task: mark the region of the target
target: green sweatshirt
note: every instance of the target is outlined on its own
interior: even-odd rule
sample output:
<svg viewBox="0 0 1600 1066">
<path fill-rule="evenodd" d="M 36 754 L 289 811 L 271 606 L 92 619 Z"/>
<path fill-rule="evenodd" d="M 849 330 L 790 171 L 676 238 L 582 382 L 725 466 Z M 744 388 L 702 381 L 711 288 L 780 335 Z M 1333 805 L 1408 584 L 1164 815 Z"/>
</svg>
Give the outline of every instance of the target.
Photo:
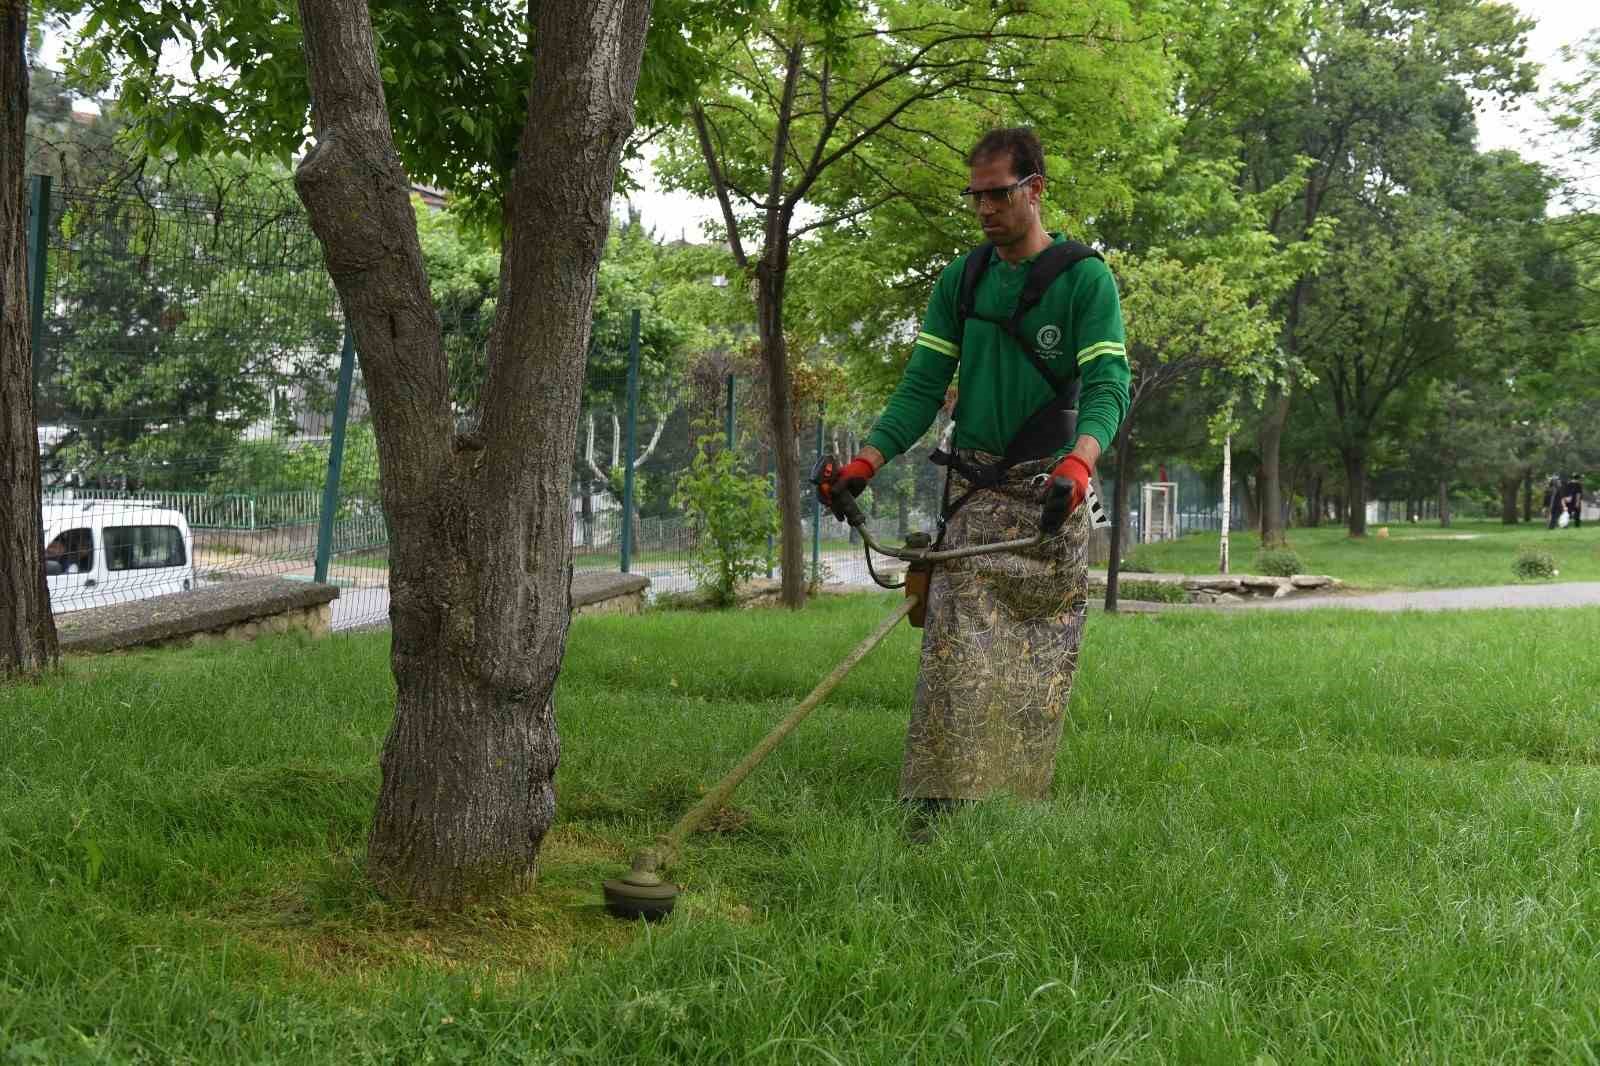
<svg viewBox="0 0 1600 1066">
<path fill-rule="evenodd" d="M 949 265 L 938 279 L 905 373 L 866 441 L 890 460 L 912 446 L 933 422 L 959 365 L 955 447 L 1002 455 L 1009 440 L 1033 413 L 1056 395 L 1019 346 L 998 326 L 973 317 L 966 321 L 963 342 L 957 347 L 957 302 L 966 255 Z M 1107 449 L 1128 409 L 1130 377 L 1119 298 L 1111 271 L 1100 259 L 1084 259 L 1057 279 L 1022 323 L 1040 355 L 1065 382 L 1080 377 L 1078 434 L 1092 436 Z M 1010 318 L 1032 259 L 1013 265 L 996 256 L 982 277 L 975 293 L 975 312 L 994 318 Z M 1070 450 L 1076 441 L 1065 441 L 1059 454 Z M 1051 234 L 1057 244 L 1066 238 Z"/>
</svg>

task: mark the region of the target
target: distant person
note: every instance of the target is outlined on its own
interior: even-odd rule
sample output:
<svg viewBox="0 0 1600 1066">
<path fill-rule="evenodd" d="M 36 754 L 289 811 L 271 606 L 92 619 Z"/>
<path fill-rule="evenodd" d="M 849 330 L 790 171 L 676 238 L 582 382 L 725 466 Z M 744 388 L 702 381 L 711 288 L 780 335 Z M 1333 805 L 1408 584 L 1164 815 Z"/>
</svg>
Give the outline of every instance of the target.
<svg viewBox="0 0 1600 1066">
<path fill-rule="evenodd" d="M 1583 500 L 1583 488 L 1581 475 L 1574 474 L 1565 484 L 1562 489 L 1562 501 L 1571 524 L 1572 528 L 1581 528 L 1581 515 Z"/>
<path fill-rule="evenodd" d="M 1559 475 L 1551 475 L 1544 496 L 1544 504 L 1548 517 L 1547 529 L 1556 529 L 1559 524 L 1559 520 L 1564 511 L 1564 500 L 1562 492 L 1562 483 Z"/>
</svg>

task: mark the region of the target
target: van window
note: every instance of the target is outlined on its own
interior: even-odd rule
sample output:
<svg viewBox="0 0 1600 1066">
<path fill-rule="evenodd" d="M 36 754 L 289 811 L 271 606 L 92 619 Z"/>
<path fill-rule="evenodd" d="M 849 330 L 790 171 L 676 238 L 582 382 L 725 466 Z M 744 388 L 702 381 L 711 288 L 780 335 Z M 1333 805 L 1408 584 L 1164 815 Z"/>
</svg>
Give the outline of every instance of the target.
<svg viewBox="0 0 1600 1066">
<path fill-rule="evenodd" d="M 44 557 L 46 575 L 53 576 L 65 574 L 92 572 L 94 564 L 94 544 L 91 530 L 86 527 L 62 532 L 46 546 Z"/>
<path fill-rule="evenodd" d="M 105 548 L 107 555 L 107 568 L 112 571 L 183 566 L 186 561 L 185 546 L 180 530 L 173 526 L 109 526 L 104 528 Z"/>
</svg>

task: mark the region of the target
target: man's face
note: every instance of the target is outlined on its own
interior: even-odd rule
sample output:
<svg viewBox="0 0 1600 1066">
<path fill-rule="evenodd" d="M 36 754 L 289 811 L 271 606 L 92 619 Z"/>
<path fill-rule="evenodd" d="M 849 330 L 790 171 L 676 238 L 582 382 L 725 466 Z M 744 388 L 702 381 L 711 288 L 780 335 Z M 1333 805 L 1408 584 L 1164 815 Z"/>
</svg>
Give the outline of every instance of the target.
<svg viewBox="0 0 1600 1066">
<path fill-rule="evenodd" d="M 981 157 L 971 168 L 968 189 L 981 194 L 971 198 L 985 238 L 999 246 L 1011 245 L 1025 238 L 1037 222 L 1043 179 L 1036 175 L 1015 174 L 1009 153 Z M 1018 185 L 1023 178 L 1030 179 Z"/>
</svg>

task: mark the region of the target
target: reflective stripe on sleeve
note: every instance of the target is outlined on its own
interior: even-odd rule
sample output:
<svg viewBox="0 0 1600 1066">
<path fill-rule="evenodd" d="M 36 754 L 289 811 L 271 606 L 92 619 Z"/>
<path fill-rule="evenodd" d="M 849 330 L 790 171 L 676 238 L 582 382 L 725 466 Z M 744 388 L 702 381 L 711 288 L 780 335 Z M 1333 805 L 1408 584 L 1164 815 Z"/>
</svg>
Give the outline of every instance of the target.
<svg viewBox="0 0 1600 1066">
<path fill-rule="evenodd" d="M 926 332 L 920 332 L 917 336 L 915 343 L 928 348 L 938 353 L 951 358 L 959 358 L 960 354 L 959 348 L 951 342 Z"/>
<path fill-rule="evenodd" d="M 1088 346 L 1077 354 L 1077 362 L 1081 366 L 1102 356 L 1109 355 L 1120 356 L 1126 359 L 1125 344 L 1108 340 Z"/>
</svg>

